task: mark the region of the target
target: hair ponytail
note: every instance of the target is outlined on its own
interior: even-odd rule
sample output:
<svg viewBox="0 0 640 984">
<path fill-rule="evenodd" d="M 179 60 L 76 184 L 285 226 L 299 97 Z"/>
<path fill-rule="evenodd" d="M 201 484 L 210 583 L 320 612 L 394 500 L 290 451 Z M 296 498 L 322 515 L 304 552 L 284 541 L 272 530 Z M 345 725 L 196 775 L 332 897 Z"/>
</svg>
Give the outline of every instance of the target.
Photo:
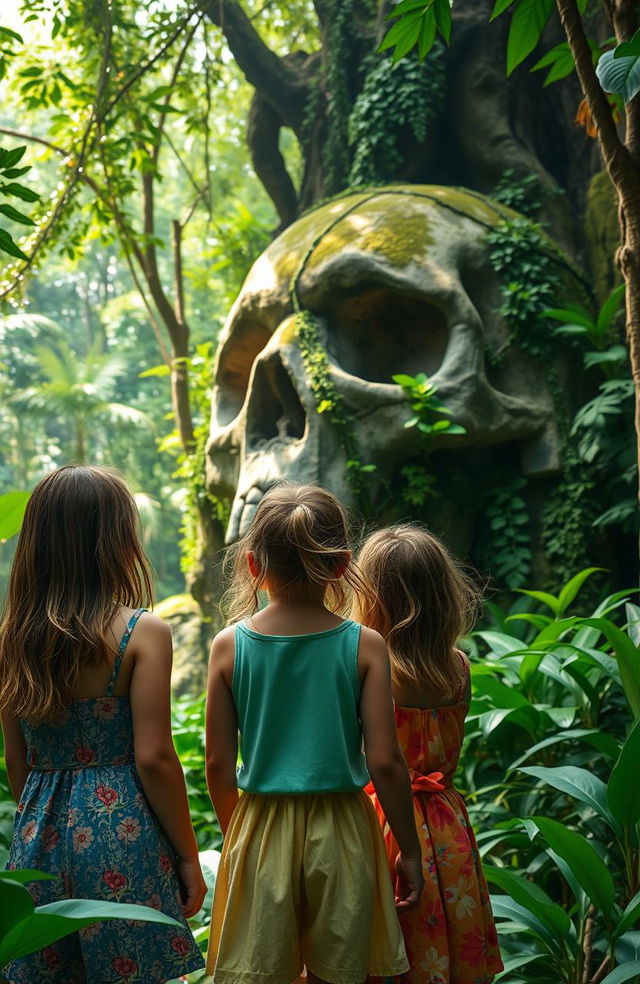
<svg viewBox="0 0 640 984">
<path fill-rule="evenodd" d="M 234 622 L 255 613 L 259 607 L 259 592 L 261 584 L 270 577 L 283 585 L 305 583 L 318 584 L 326 589 L 326 603 L 331 610 L 338 612 L 346 611 L 349 603 L 349 589 L 357 593 L 363 590 L 358 570 L 352 561 L 348 539 L 348 522 L 346 512 L 333 494 L 317 486 L 282 483 L 269 490 L 260 503 L 248 532 L 231 548 L 227 558 L 231 585 L 223 600 L 228 622 Z M 246 552 L 253 552 L 258 569 L 257 575 L 252 577 L 246 563 Z"/>
</svg>

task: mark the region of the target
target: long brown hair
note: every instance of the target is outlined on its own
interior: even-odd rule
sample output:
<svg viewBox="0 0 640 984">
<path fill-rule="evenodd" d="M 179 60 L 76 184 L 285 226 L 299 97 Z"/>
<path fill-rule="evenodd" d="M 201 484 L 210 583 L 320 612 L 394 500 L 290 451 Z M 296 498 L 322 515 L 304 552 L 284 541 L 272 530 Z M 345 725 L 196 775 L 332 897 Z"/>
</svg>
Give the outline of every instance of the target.
<svg viewBox="0 0 640 984">
<path fill-rule="evenodd" d="M 0 709 L 8 709 L 13 715 L 39 721 L 57 718 L 71 702 L 81 666 L 111 657 L 106 634 L 118 606 L 141 607 L 151 603 L 152 593 L 150 567 L 137 535 L 138 517 L 135 502 L 120 476 L 99 467 L 66 465 L 48 474 L 36 484 L 28 503 L 13 561 L 0 629 Z"/>
<path fill-rule="evenodd" d="M 472 628 L 480 600 L 480 591 L 439 539 L 417 525 L 402 524 L 379 530 L 368 537 L 361 550 L 358 563 L 365 582 L 365 597 L 363 601 L 356 599 L 354 615 L 364 624 L 377 630 L 386 640 L 391 657 L 393 678 L 396 683 L 411 682 L 428 686 L 440 695 L 443 702 L 453 699 L 459 686 L 461 661 L 455 651 L 456 642 Z"/>
<path fill-rule="evenodd" d="M 262 499 L 247 533 L 233 545 L 226 559 L 231 581 L 223 603 L 228 622 L 233 622 L 257 612 L 259 605 L 260 585 L 271 576 L 281 584 L 315 583 L 326 587 L 326 606 L 337 612 L 345 611 L 348 601 L 348 587 L 357 592 L 363 589 L 360 576 L 351 559 L 348 534 L 348 518 L 346 512 L 334 495 L 321 487 L 283 482 L 271 488 Z M 247 567 L 246 553 L 250 551 L 255 555 L 258 573 L 254 578 Z"/>
</svg>

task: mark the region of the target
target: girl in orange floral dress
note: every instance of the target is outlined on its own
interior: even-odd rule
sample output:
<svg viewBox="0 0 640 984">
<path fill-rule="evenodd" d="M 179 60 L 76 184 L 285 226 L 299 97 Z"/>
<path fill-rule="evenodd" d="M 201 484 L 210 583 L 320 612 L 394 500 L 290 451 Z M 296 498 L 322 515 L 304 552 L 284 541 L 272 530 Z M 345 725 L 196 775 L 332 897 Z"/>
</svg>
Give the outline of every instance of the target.
<svg viewBox="0 0 640 984">
<path fill-rule="evenodd" d="M 399 914 L 411 969 L 403 979 L 406 984 L 488 984 L 503 967 L 487 889 L 464 800 L 452 784 L 460 753 L 470 696 L 469 663 L 455 644 L 471 626 L 478 602 L 477 591 L 441 542 L 423 529 L 409 524 L 382 529 L 368 538 L 358 560 L 367 585 L 367 596 L 353 616 L 384 635 L 391 655 L 397 732 L 411 774 L 416 825 L 422 845 L 425 886 L 418 908 Z M 383 828 L 392 877 L 398 849 L 372 786 L 368 788 Z"/>
</svg>

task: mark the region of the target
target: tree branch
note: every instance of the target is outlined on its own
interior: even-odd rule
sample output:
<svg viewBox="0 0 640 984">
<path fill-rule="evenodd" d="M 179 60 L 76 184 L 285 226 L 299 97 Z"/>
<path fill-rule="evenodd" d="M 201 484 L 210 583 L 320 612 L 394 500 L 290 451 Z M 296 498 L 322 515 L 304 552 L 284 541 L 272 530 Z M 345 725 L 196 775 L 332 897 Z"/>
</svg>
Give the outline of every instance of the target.
<svg viewBox="0 0 640 984">
<path fill-rule="evenodd" d="M 19 140 L 25 140 L 33 143 L 37 143 L 65 157 L 69 156 L 69 152 L 62 148 L 43 138 L 8 128 L 0 127 L 0 134 L 11 136 Z"/>
<path fill-rule="evenodd" d="M 188 12 L 178 28 L 152 58 L 135 71 L 108 103 L 102 115 L 104 121 L 111 111 L 135 83 L 140 78 L 152 67 L 173 44 L 180 35 L 193 14 L 198 10 L 198 6 L 196 6 Z"/>
<path fill-rule="evenodd" d="M 280 217 L 282 229 L 296 219 L 298 202 L 296 191 L 279 148 L 279 137 L 282 121 L 278 113 L 260 92 L 256 91 L 251 102 L 247 130 L 247 140 L 255 172 L 272 200 Z"/>
<path fill-rule="evenodd" d="M 304 77 L 285 60 L 274 53 L 265 43 L 238 2 L 234 0 L 205 0 L 204 9 L 211 21 L 222 30 L 234 58 L 248 81 L 276 108 L 286 125 L 297 128 L 301 125 L 306 100 L 307 86 Z"/>
<path fill-rule="evenodd" d="M 161 142 L 168 113 L 167 111 L 179 73 L 194 35 L 204 16 L 204 12 L 201 12 L 198 17 L 195 23 L 191 28 L 175 62 L 169 83 L 170 91 L 166 94 L 163 104 L 164 108 L 159 114 L 156 139 L 154 143 L 152 158 L 154 165 L 157 165 L 159 155 L 161 147 Z"/>
<path fill-rule="evenodd" d="M 50 231 L 54 227 L 84 171 L 84 164 L 90 149 L 95 142 L 95 136 L 91 139 L 99 124 L 101 117 L 101 106 L 108 80 L 108 67 L 111 49 L 112 25 L 110 21 L 105 30 L 100 68 L 94 100 L 89 117 L 83 132 L 78 152 L 74 152 L 73 170 L 45 224 L 38 231 L 28 259 L 17 269 L 14 277 L 0 293 L 0 299 L 8 296 L 22 279 L 26 271 L 32 266 Z"/>
<path fill-rule="evenodd" d="M 162 285 L 157 262 L 157 255 L 154 240 L 155 236 L 154 199 L 154 174 L 147 171 L 142 174 L 143 208 L 143 231 L 145 239 L 143 254 L 143 267 L 147 283 L 155 305 L 169 333 L 174 357 L 182 357 L 187 355 L 188 337 L 188 328 L 178 322 L 173 308 Z"/>
</svg>

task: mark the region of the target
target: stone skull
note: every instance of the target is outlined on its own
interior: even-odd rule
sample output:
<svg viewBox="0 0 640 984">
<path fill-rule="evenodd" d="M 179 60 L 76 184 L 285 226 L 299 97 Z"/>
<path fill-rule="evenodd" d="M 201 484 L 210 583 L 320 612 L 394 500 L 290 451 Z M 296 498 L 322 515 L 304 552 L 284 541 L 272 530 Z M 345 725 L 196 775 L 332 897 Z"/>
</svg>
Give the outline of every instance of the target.
<svg viewBox="0 0 640 984">
<path fill-rule="evenodd" d="M 429 442 L 430 450 L 487 448 L 508 443 L 519 449 L 519 467 L 527 474 L 549 474 L 559 467 L 552 402 L 543 368 L 507 342 L 509 331 L 500 315 L 500 283 L 491 265 L 486 233 L 505 218 L 515 218 L 514 212 L 476 193 L 438 186 L 394 186 L 345 196 L 309 212 L 282 233 L 255 262 L 228 317 L 218 347 L 207 458 L 207 483 L 213 494 L 233 501 L 227 537 L 231 542 L 245 531 L 261 498 L 270 486 L 282 478 L 324 485 L 349 504 L 351 497 L 345 457 L 327 414 L 318 412 L 300 351 L 290 290 L 292 277 L 298 272 L 297 290 L 301 305 L 316 315 L 333 380 L 349 418 L 362 460 L 376 467 L 371 483 L 387 481 L 407 461 L 425 454 L 420 432 L 404 426 L 411 412 L 402 389 L 390 379 L 394 373 L 427 373 L 454 421 L 466 429 L 462 436 L 436 435 Z"/>
</svg>

